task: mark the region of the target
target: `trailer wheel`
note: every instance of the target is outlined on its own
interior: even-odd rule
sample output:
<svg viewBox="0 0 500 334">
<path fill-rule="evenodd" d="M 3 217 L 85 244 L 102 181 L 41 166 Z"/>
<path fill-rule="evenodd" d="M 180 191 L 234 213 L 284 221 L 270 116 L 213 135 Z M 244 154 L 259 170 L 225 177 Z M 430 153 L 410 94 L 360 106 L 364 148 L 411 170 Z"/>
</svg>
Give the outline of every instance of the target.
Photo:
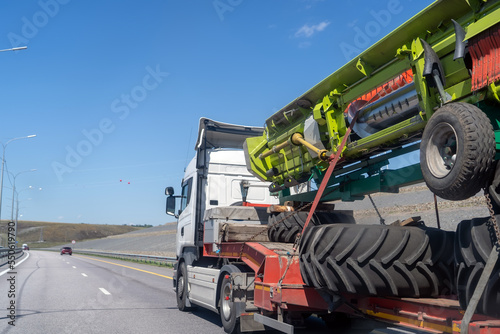
<svg viewBox="0 0 500 334">
<path fill-rule="evenodd" d="M 495 237 L 492 223 L 489 217 L 461 221 L 457 228 L 455 247 L 455 258 L 457 270 L 457 289 L 459 302 L 462 308 L 466 309 L 476 287 L 494 243 Z M 485 291 L 480 300 L 475 312 L 494 317 L 500 317 L 500 311 L 498 307 L 500 304 L 500 260 L 496 265 L 486 287 Z"/>
<path fill-rule="evenodd" d="M 450 200 L 463 200 L 472 196 L 485 186 L 493 167 L 495 152 L 495 135 L 490 121 L 484 112 L 476 106 L 465 103 L 449 103 L 438 109 L 436 113 L 432 115 L 423 132 L 420 148 L 420 161 L 423 177 L 430 190 L 439 197 Z"/>
<path fill-rule="evenodd" d="M 232 297 L 232 291 L 231 280 L 230 275 L 226 273 L 222 282 L 220 289 L 220 315 L 224 330 L 226 333 L 235 334 L 240 333 L 239 319 L 236 313 L 236 309 L 233 304 Z"/>
<path fill-rule="evenodd" d="M 367 225 L 358 225 L 335 224 L 315 226 L 307 229 L 300 246 L 300 262 L 301 274 L 306 285 L 325 290 L 331 294 L 348 293 L 367 295 L 408 297 L 432 297 L 452 293 L 454 280 L 453 255 L 454 232 L 448 232 L 432 228 Z"/>
<path fill-rule="evenodd" d="M 298 211 L 294 212 L 283 212 L 269 215 L 268 222 L 269 229 L 268 230 L 268 236 L 270 241 L 277 242 L 292 243 L 295 241 L 297 234 L 301 232 L 308 216 L 309 212 L 303 211 Z M 309 226 L 314 226 L 322 224 L 342 223 L 349 224 L 355 224 L 354 217 L 345 213 L 332 211 L 333 212 L 315 212 L 312 217 Z"/>
<path fill-rule="evenodd" d="M 187 283 L 187 268 L 185 262 L 181 262 L 179 270 L 177 280 L 176 292 L 177 302 L 178 309 L 181 311 L 187 311 L 191 309 L 192 308 L 187 307 L 188 284 Z"/>
</svg>

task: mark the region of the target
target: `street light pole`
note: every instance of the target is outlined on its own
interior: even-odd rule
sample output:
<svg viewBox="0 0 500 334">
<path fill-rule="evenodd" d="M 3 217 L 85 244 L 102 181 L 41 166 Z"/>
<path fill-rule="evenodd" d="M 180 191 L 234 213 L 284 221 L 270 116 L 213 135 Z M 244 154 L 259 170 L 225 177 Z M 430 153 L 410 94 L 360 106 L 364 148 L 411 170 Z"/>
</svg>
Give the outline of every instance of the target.
<svg viewBox="0 0 500 334">
<path fill-rule="evenodd" d="M 2 159 L 2 163 L 0 177 L 0 222 L 1 220 L 2 198 L 3 182 L 4 171 L 5 159 L 5 152 L 7 145 L 11 142 L 15 140 L 30 138 L 36 137 L 36 135 L 28 135 L 30 136 L 19 137 L 11 139 L 5 144 L 2 143 L 3 149 Z"/>
<path fill-rule="evenodd" d="M 0 180 L 0 225 L 1 223 L 1 215 L 2 199 L 3 179 L 4 168 L 5 160 L 5 149 L 8 144 L 9 143 L 14 140 L 18 139 L 35 137 L 37 135 L 32 135 L 18 138 L 14 138 L 8 141 L 5 145 L 2 143 L 3 148 L 2 161 L 1 173 Z M 23 50 L 27 49 L 27 46 L 20 46 L 22 47 L 17 47 L 6 49 L 4 49 L 0 50 L 0 52 L 12 51 L 16 51 Z M 0 239 L 0 243 L 1 245 L 1 241 Z"/>
<path fill-rule="evenodd" d="M 16 180 L 17 176 L 23 173 L 32 172 L 36 171 L 36 169 L 30 169 L 32 170 L 21 171 L 14 175 L 11 173 L 9 174 L 13 175 L 13 181 L 12 186 L 13 190 L 12 195 L 12 199 L 11 216 L 11 221 L 14 221 L 14 202 L 16 187 Z M 31 186 L 30 187 L 31 189 Z"/>
<path fill-rule="evenodd" d="M 15 223 L 15 227 L 16 235 L 15 237 L 17 242 L 17 231 L 19 212 L 19 195 L 24 191 L 34 189 L 32 186 L 30 186 L 15 193 L 17 194 L 16 198 L 16 206 Z M 37 189 L 40 191 L 43 189 L 41 187 Z"/>
<path fill-rule="evenodd" d="M 23 46 L 21 47 L 17 47 L 8 49 L 4 49 L 0 50 L 0 52 L 11 51 L 17 51 L 27 49 L 27 46 Z"/>
</svg>

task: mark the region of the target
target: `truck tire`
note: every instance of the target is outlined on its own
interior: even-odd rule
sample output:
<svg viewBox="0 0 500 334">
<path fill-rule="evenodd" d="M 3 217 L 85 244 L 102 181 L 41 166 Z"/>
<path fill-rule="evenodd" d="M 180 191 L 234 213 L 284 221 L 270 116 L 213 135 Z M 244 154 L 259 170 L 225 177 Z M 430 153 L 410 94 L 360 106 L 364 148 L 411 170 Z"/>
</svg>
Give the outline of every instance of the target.
<svg viewBox="0 0 500 334">
<path fill-rule="evenodd" d="M 484 187 L 489 178 L 494 165 L 495 147 L 495 135 L 490 121 L 484 112 L 474 105 L 459 102 L 446 104 L 437 110 L 429 120 L 423 132 L 420 148 L 420 161 L 423 177 L 430 190 L 439 197 L 449 200 L 463 200 L 472 196 Z"/>
<path fill-rule="evenodd" d="M 462 308 L 466 309 L 476 287 L 494 243 L 496 237 L 489 217 L 477 218 L 460 222 L 457 228 L 455 247 L 455 257 L 457 272 L 456 279 L 456 283 L 459 301 Z M 475 312 L 494 317 L 500 317 L 500 310 L 498 306 L 500 303 L 500 260 L 495 267 Z"/>
<path fill-rule="evenodd" d="M 230 276 L 227 272 L 224 276 L 220 289 L 220 311 L 221 321 L 223 325 L 224 330 L 226 333 L 235 334 L 240 333 L 239 318 L 236 313 L 236 309 L 233 305 L 233 301 L 231 299 L 231 280 Z"/>
<path fill-rule="evenodd" d="M 268 222 L 268 236 L 270 241 L 275 242 L 291 243 L 295 242 L 297 234 L 302 231 L 309 212 L 303 211 L 297 211 L 295 212 L 282 212 L 269 215 Z M 353 216 L 333 211 L 334 212 L 315 212 L 308 226 L 314 226 L 322 224 L 342 223 L 351 224 L 355 223 Z"/>
<path fill-rule="evenodd" d="M 454 233 L 431 228 L 390 226 L 380 225 L 358 225 L 334 224 L 315 226 L 307 229 L 300 246 L 300 265 L 302 277 L 306 285 L 325 290 L 331 294 L 350 293 L 365 295 L 408 297 L 432 297 L 453 293 L 454 271 L 453 251 Z"/>
<path fill-rule="evenodd" d="M 176 296 L 178 309 L 181 311 L 188 311 L 193 308 L 187 306 L 188 285 L 187 280 L 187 267 L 184 261 L 179 265 L 178 278 L 177 276 Z"/>
</svg>

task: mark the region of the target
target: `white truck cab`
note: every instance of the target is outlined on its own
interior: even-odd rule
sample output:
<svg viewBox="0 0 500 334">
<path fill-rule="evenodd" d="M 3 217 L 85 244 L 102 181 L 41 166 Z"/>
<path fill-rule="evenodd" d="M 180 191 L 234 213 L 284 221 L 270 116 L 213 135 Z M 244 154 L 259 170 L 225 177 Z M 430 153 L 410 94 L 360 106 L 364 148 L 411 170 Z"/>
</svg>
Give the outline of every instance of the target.
<svg viewBox="0 0 500 334">
<path fill-rule="evenodd" d="M 194 304 L 220 313 L 225 330 L 230 333 L 238 327 L 239 314 L 251 309 L 252 303 L 242 302 L 234 304 L 221 296 L 229 287 L 228 275 L 245 271 L 243 267 L 214 258 L 203 256 L 203 247 L 208 244 L 215 248 L 220 240 L 220 227 L 228 223 L 240 225 L 267 225 L 267 214 L 265 205 L 278 203 L 278 199 L 270 195 L 268 188 L 269 183 L 260 181 L 248 171 L 243 148 L 246 137 L 257 136 L 263 134 L 263 128 L 234 125 L 218 122 L 205 118 L 200 118 L 198 137 L 195 148 L 195 156 L 187 166 L 181 185 L 180 195 L 174 195 L 174 187 L 167 187 L 165 192 L 167 196 L 167 214 L 175 216 L 178 220 L 176 235 L 176 250 L 177 262 L 175 263 L 173 285 L 176 292 L 178 308 L 183 311 L 187 310 Z M 263 329 L 262 324 L 256 323 L 251 319 L 243 323 L 248 331 L 252 330 Z M 234 307 L 238 310 L 238 318 L 228 311 Z"/>
<path fill-rule="evenodd" d="M 263 134 L 263 128 L 236 125 L 218 122 L 205 118 L 200 118 L 198 136 L 195 148 L 195 156 L 187 166 L 181 185 L 181 194 L 175 197 L 173 187 L 167 187 L 166 191 L 167 199 L 167 214 L 173 215 L 178 218 L 176 245 L 176 256 L 180 259 L 184 259 L 188 265 L 200 257 L 199 250 L 203 245 L 203 220 L 205 212 L 213 207 L 241 206 L 243 202 L 249 202 L 255 204 L 271 204 L 279 202 L 269 194 L 268 183 L 259 180 L 248 171 L 243 149 L 244 142 L 247 137 L 256 136 Z M 180 204 L 176 209 L 176 199 L 180 200 Z"/>
</svg>

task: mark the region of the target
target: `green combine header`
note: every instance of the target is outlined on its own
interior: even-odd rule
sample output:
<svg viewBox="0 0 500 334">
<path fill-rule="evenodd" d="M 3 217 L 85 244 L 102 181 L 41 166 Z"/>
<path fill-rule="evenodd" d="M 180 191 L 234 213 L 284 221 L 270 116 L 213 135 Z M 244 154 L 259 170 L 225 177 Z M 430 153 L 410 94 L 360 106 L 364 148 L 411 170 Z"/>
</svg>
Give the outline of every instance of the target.
<svg viewBox="0 0 500 334">
<path fill-rule="evenodd" d="M 449 200 L 462 200 L 474 195 L 487 186 L 495 202 L 500 205 L 500 197 L 497 192 L 500 176 L 494 177 L 500 141 L 500 1 L 460 0 L 441 0 L 435 2 L 312 88 L 267 119 L 262 136 L 247 139 L 245 147 L 248 169 L 261 180 L 271 182 L 270 191 L 279 194 L 282 201 L 310 202 L 314 199 L 315 191 L 294 191 L 294 187 L 311 180 L 320 185 L 332 158 L 339 152 L 339 158 L 321 201 L 362 199 L 365 195 L 376 192 L 397 192 L 399 187 L 424 181 L 436 195 Z M 420 149 L 420 163 L 393 170 L 387 168 L 389 159 Z"/>
</svg>

